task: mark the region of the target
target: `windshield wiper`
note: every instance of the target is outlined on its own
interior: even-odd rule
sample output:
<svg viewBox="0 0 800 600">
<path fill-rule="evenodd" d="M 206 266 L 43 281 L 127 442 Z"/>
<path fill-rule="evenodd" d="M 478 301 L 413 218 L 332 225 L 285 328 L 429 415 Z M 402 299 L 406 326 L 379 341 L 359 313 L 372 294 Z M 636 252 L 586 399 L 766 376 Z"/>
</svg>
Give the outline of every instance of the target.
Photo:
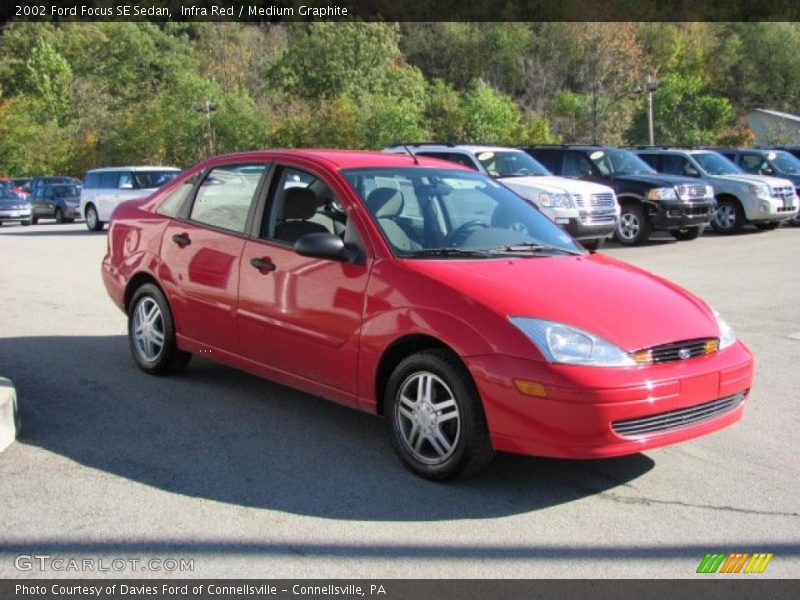
<svg viewBox="0 0 800 600">
<path fill-rule="evenodd" d="M 572 255 L 582 255 L 583 252 L 578 251 L 558 246 L 538 243 L 534 242 L 523 242 L 519 243 L 503 245 L 488 250 L 489 253 L 528 253 L 541 252 L 546 253 L 557 252 L 561 252 Z"/>
<path fill-rule="evenodd" d="M 479 250 L 474 250 L 455 248 L 432 248 L 406 253 L 402 257 L 421 258 L 433 257 L 454 258 L 486 258 L 490 255 L 487 251 Z"/>
</svg>

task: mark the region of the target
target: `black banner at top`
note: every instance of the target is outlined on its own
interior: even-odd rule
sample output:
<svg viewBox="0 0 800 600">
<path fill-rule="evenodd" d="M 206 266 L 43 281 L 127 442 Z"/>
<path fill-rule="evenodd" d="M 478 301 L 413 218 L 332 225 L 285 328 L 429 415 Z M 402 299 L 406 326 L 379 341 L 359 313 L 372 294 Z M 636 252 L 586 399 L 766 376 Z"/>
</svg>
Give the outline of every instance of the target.
<svg viewBox="0 0 800 600">
<path fill-rule="evenodd" d="M 219 21 L 265 22 L 334 20 L 391 21 L 540 21 L 767 21 L 800 21 L 800 4 L 794 0 L 652 0 L 438 0 L 158 0 L 51 0 L 45 1 L 9 0 L 0 6 L 0 20 L 5 21 L 152 21 L 156 22 Z"/>
</svg>

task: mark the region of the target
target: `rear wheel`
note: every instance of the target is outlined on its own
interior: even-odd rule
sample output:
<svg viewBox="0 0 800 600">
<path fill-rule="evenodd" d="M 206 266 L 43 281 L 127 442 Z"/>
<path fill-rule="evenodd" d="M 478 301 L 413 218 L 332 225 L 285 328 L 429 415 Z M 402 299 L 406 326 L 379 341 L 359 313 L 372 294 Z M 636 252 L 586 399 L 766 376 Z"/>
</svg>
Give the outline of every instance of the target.
<svg viewBox="0 0 800 600">
<path fill-rule="evenodd" d="M 104 224 L 99 218 L 96 208 L 91 204 L 87 206 L 85 213 L 86 224 L 87 228 L 91 231 L 98 231 L 102 230 Z"/>
<path fill-rule="evenodd" d="M 178 372 L 186 367 L 191 359 L 191 354 L 177 349 L 174 323 L 168 303 L 163 293 L 155 284 L 144 284 L 136 290 L 130 304 L 128 326 L 129 347 L 134 360 L 141 369 L 150 374 L 159 375 Z"/>
<path fill-rule="evenodd" d="M 771 222 L 767 223 L 755 223 L 756 228 L 766 231 L 773 230 L 777 228 L 781 224 L 778 222 Z"/>
<path fill-rule="evenodd" d="M 652 228 L 641 206 L 634 204 L 623 205 L 618 226 L 615 236 L 618 241 L 625 245 L 637 245 L 645 243 L 649 238 Z"/>
<path fill-rule="evenodd" d="M 705 226 L 696 226 L 670 230 L 670 234 L 677 240 L 682 241 L 686 241 L 693 240 L 701 236 L 705 229 Z"/>
<path fill-rule="evenodd" d="M 489 465 L 493 454 L 481 400 L 469 372 L 456 356 L 444 349 L 422 351 L 407 358 L 396 367 L 387 384 L 385 403 L 392 443 L 404 465 L 416 474 L 431 480 L 442 480 L 459 475 L 463 476 L 479 472 Z"/>
<path fill-rule="evenodd" d="M 737 201 L 729 199 L 719 200 L 719 204 L 711 223 L 713 228 L 719 233 L 724 234 L 728 234 L 740 232 L 745 224 L 745 215 L 740 205 Z"/>
</svg>

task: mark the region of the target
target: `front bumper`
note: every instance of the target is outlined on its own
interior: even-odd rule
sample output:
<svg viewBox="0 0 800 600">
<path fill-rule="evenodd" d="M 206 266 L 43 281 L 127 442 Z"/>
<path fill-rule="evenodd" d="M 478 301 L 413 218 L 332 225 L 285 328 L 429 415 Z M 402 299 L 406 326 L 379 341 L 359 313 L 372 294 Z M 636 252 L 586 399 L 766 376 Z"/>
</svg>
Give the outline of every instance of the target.
<svg viewBox="0 0 800 600">
<path fill-rule="evenodd" d="M 732 424 L 742 417 L 753 376 L 753 356 L 740 341 L 712 355 L 648 367 L 604 368 L 557 365 L 502 355 L 471 357 L 466 359 L 482 397 L 493 446 L 498 450 L 540 456 L 568 458 L 593 458 L 626 455 L 702 436 Z M 678 421 L 676 426 L 641 434 L 623 435 L 614 429 L 625 430 L 619 422 L 660 416 L 671 411 L 695 413 L 693 407 L 743 393 L 744 397 L 731 408 L 700 421 L 686 423 Z M 514 378 L 541 383 L 546 390 L 546 397 L 523 395 L 513 384 Z"/>
<path fill-rule="evenodd" d="M 704 225 L 710 222 L 716 210 L 717 204 L 713 198 L 700 201 L 690 202 L 648 202 L 648 207 L 650 211 L 650 218 L 654 229 L 673 229 Z"/>
<path fill-rule="evenodd" d="M 583 219 L 577 218 L 569 219 L 568 223 L 560 225 L 575 238 L 579 240 L 604 238 L 607 237 L 616 230 L 618 223 L 618 217 L 612 214 L 612 218 L 606 219 L 605 221 L 595 222 L 588 219 Z"/>
<path fill-rule="evenodd" d="M 793 200 L 787 202 L 782 199 L 772 197 L 770 198 L 755 198 L 754 205 L 751 214 L 747 215 L 749 220 L 755 222 L 770 222 L 787 220 L 797 216 L 800 203 L 796 195 Z"/>
<path fill-rule="evenodd" d="M 31 216 L 31 209 L 2 209 L 0 212 L 0 221 L 26 221 L 30 220 Z"/>
</svg>

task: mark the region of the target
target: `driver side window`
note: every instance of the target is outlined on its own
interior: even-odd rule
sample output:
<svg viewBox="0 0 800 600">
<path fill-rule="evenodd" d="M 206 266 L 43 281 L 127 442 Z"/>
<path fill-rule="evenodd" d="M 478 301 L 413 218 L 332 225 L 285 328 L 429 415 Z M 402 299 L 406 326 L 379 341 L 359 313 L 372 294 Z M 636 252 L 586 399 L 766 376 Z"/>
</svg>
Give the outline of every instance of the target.
<svg viewBox="0 0 800 600">
<path fill-rule="evenodd" d="M 584 154 L 572 151 L 566 153 L 563 171 L 563 175 L 567 177 L 580 177 L 580 176 L 592 173 L 592 164 Z"/>
</svg>

